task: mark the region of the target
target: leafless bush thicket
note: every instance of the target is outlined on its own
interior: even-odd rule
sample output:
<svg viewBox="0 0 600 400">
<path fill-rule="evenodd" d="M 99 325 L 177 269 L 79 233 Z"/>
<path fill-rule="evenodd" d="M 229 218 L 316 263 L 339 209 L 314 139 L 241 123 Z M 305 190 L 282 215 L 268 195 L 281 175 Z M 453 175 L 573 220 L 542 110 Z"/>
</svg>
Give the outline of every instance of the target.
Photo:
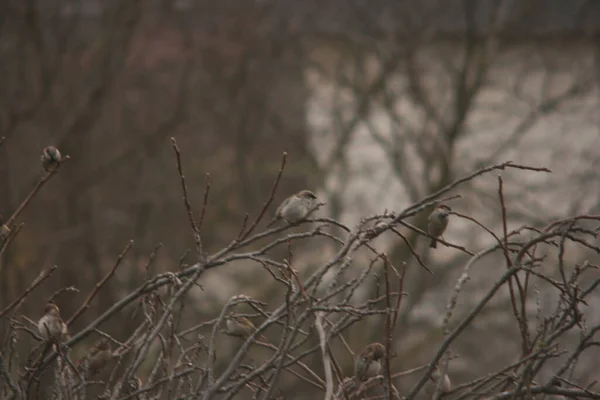
<svg viewBox="0 0 600 400">
<path fill-rule="evenodd" d="M 547 173 L 551 171 L 507 162 L 479 169 L 400 211 L 363 217 L 357 226 L 348 227 L 333 219 L 310 217 L 299 224 L 298 230 L 286 223 L 267 230 L 260 228 L 269 213 L 286 164 L 286 153 L 271 190 L 256 217 L 242 220 L 238 235 L 220 250 L 209 254 L 203 248 L 201 228 L 210 195 L 210 184 L 205 187 L 204 203 L 198 217 L 190 200 L 180 150 L 172 139 L 190 230 L 196 244 L 194 265 L 173 265 L 170 272 L 152 275 L 80 329 L 70 331 L 68 336 L 43 341 L 37 326 L 38 315 L 23 315 L 19 308 L 57 270 L 56 266 L 42 272 L 29 288 L 0 311 L 3 330 L 0 366 L 2 398 L 49 398 L 82 399 L 94 395 L 114 399 L 145 398 L 302 398 L 289 392 L 295 380 L 311 387 L 303 397 L 346 398 L 414 398 L 426 392 L 437 398 L 518 398 L 540 394 L 587 398 L 599 398 L 592 381 L 579 381 L 578 360 L 597 345 L 598 323 L 589 323 L 586 315 L 587 299 L 600 282 L 596 266 L 589 262 L 573 264 L 565 260 L 565 252 L 578 249 L 600 252 L 596 244 L 597 228 L 592 226 L 600 216 L 580 215 L 548 223 L 543 227 L 526 226 L 509 231 L 506 225 L 507 206 L 503 194 L 504 181 L 498 176 L 498 207 L 503 229 L 496 233 L 469 215 L 455 214 L 451 219 L 463 218 L 495 241 L 488 249 L 470 249 L 441 239 L 439 247 L 448 246 L 468 256 L 448 301 L 441 327 L 442 335 L 428 364 L 398 371 L 393 334 L 412 329 L 398 324 L 398 313 L 412 288 L 402 285 L 408 264 L 394 265 L 386 254 L 373 249 L 370 242 L 388 229 L 406 244 L 405 231 L 415 231 L 427 241 L 428 234 L 413 226 L 409 221 L 439 202 L 460 202 L 460 187 L 486 174 L 512 169 L 526 173 Z M 479 316 L 501 291 L 510 292 L 512 320 L 519 333 L 513 339 L 520 344 L 510 364 L 496 366 L 495 371 L 468 382 L 453 381 L 451 387 L 430 377 L 452 377 L 451 366 L 461 356 L 453 351 L 453 344 L 461 337 L 477 334 L 470 329 Z M 220 270 L 242 259 L 262 267 L 279 287 L 281 301 L 267 304 L 240 293 L 222 305 L 219 316 L 184 329 L 181 324 L 191 288 L 202 285 L 202 276 L 212 269 Z M 373 376 L 356 375 L 337 360 L 358 357 L 367 342 L 353 349 L 346 339 L 358 322 L 378 315 L 384 317 L 377 340 L 386 349 L 380 357 L 366 356 L 366 361 L 381 364 L 380 373 Z M 300 276 L 294 267 L 294 248 L 307 237 L 330 242 L 336 247 L 336 254 L 317 267 L 307 276 Z M 479 268 L 502 269 L 502 273 L 464 317 L 455 315 L 455 309 L 475 263 Z M 85 313 L 96 295 L 108 285 L 131 248 L 131 241 L 117 258 L 113 268 L 95 286 L 72 316 L 62 315 L 68 327 Z M 2 239 L 1 252 L 19 235 L 18 214 L 54 175 L 70 167 L 68 163 L 46 173 L 8 222 L 9 234 Z M 139 313 L 142 322 L 128 338 L 113 337 L 103 330 L 103 324 Z M 556 292 L 556 304 L 552 310 L 529 307 L 529 299 L 537 297 L 541 284 Z M 358 250 L 369 250 L 372 258 L 355 277 L 347 274 Z M 377 280 L 376 294 L 364 301 L 356 301 L 355 291 L 372 277 Z M 74 350 L 90 335 L 100 338 L 96 348 L 87 347 L 76 356 Z M 545 264 L 560 271 L 560 280 L 550 278 L 545 272 Z M 562 337 L 575 331 L 580 339 L 565 346 Z M 49 299 L 71 296 L 71 288 L 63 287 Z M 480 263 L 495 253 L 502 255 L 502 262 Z M 429 270 L 418 252 L 410 250 L 422 269 Z M 273 257 L 273 249 L 285 248 L 286 258 Z M 342 236 L 330 233 L 329 226 L 335 226 L 346 232 Z M 322 363 L 308 366 L 305 361 L 315 355 Z M 231 335 L 232 352 L 223 340 Z M 141 369 L 147 372 L 143 380 L 138 376 Z M 542 370 L 550 379 L 539 379 Z"/>
</svg>

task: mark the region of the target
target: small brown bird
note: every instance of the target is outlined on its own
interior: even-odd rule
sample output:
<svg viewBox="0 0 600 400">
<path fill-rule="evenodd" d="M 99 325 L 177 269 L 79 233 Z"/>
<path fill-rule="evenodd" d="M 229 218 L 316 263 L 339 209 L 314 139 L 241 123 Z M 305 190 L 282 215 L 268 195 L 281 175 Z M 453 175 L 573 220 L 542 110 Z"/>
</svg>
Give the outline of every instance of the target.
<svg viewBox="0 0 600 400">
<path fill-rule="evenodd" d="M 441 387 L 441 392 L 445 394 L 446 393 L 450 392 L 452 388 L 451 382 L 448 376 L 448 374 L 445 374 L 444 377 Z M 430 380 L 437 386 L 438 382 L 440 379 L 440 371 L 439 369 L 436 365 L 430 376 Z"/>
<path fill-rule="evenodd" d="M 129 378 L 127 382 L 123 383 L 123 385 L 121 389 L 122 394 L 127 396 L 132 394 L 139 390 L 142 386 L 142 382 L 141 379 L 135 376 L 133 376 Z M 146 397 L 142 394 L 138 395 L 133 398 L 140 399 L 144 398 Z"/>
<path fill-rule="evenodd" d="M 57 305 L 53 303 L 47 303 L 44 309 L 44 314 L 38 323 L 38 329 L 41 335 L 44 340 L 51 340 L 59 342 L 67 336 L 67 327 L 60 316 L 60 311 Z"/>
<path fill-rule="evenodd" d="M 44 147 L 41 157 L 41 161 L 44 168 L 47 172 L 54 170 L 59 167 L 62 160 L 62 157 L 60 152 L 56 147 L 52 146 Z"/>
<path fill-rule="evenodd" d="M 3 224 L 0 228 L 0 241 L 9 235 L 11 231 L 9 227 L 5 224 Z"/>
<path fill-rule="evenodd" d="M 370 378 L 378 375 L 381 371 L 381 360 L 385 355 L 385 348 L 382 344 L 375 342 L 367 345 L 356 359 L 355 368 L 355 377 L 360 381 L 364 381 Z"/>
<path fill-rule="evenodd" d="M 437 248 L 437 240 L 434 238 L 440 237 L 444 232 L 448 224 L 448 219 L 451 211 L 450 207 L 444 204 L 439 204 L 433 211 L 430 215 L 428 219 L 428 232 L 432 237 L 429 248 Z"/>
<path fill-rule="evenodd" d="M 313 209 L 315 207 L 317 198 L 315 194 L 308 190 L 303 190 L 287 198 L 280 204 L 275 213 L 275 218 L 266 226 L 268 227 L 277 221 L 282 219 L 290 224 L 298 222 L 306 218 Z"/>
<path fill-rule="evenodd" d="M 253 334 L 256 330 L 255 326 L 248 318 L 241 316 L 231 314 L 225 317 L 226 321 L 227 331 L 225 332 L 229 335 L 244 338 L 246 338 Z"/>
<path fill-rule="evenodd" d="M 88 377 L 92 377 L 102 370 L 107 365 L 111 358 L 112 354 L 111 345 L 107 338 L 102 338 L 93 345 L 88 353 L 79 363 L 81 370 L 87 370 L 88 373 Z"/>
</svg>

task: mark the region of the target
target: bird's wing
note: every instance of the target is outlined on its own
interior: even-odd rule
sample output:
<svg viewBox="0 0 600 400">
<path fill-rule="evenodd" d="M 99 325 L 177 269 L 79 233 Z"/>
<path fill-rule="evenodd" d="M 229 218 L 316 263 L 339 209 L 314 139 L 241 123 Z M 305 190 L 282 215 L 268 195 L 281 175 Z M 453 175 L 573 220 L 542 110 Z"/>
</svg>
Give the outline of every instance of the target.
<svg viewBox="0 0 600 400">
<path fill-rule="evenodd" d="M 276 210 L 275 216 L 279 218 L 282 216 L 282 213 L 284 209 L 289 203 L 291 199 L 291 197 L 288 197 L 282 202 Z"/>
</svg>

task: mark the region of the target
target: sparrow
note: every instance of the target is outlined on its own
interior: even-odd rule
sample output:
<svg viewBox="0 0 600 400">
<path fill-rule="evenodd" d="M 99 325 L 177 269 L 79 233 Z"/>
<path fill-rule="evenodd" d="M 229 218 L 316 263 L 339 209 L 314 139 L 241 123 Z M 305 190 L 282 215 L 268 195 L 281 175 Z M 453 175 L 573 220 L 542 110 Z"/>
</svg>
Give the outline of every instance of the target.
<svg viewBox="0 0 600 400">
<path fill-rule="evenodd" d="M 0 240 L 1 240 L 9 235 L 11 231 L 9 227 L 5 224 L 3 224 L 0 228 Z"/>
<path fill-rule="evenodd" d="M 99 372 L 107 365 L 111 358 L 112 354 L 111 345 L 107 338 L 102 338 L 93 345 L 88 353 L 78 364 L 82 370 L 87 370 L 89 377 L 93 376 Z"/>
<path fill-rule="evenodd" d="M 247 318 L 245 317 L 231 314 L 225 317 L 226 321 L 227 330 L 225 333 L 231 336 L 234 336 L 242 338 L 246 338 L 253 334 L 256 329 L 255 325 Z"/>
<path fill-rule="evenodd" d="M 354 373 L 356 378 L 360 381 L 364 381 L 379 374 L 382 368 L 380 360 L 385 356 L 385 348 L 382 344 L 374 342 L 365 347 L 356 360 Z"/>
<path fill-rule="evenodd" d="M 451 382 L 448 376 L 448 374 L 445 374 L 444 377 L 441 387 L 441 392 L 445 394 L 446 393 L 450 392 L 452 388 Z M 437 387 L 438 382 L 440 379 L 440 371 L 439 369 L 436 365 L 435 367 L 431 374 L 429 378 L 436 386 Z"/>
<path fill-rule="evenodd" d="M 62 339 L 67 336 L 67 327 L 60 316 L 60 311 L 57 305 L 53 303 L 47 303 L 44 309 L 44 314 L 38 323 L 38 329 L 41 335 L 44 340 L 52 340 L 58 342 Z"/>
<path fill-rule="evenodd" d="M 44 168 L 46 172 L 54 170 L 61 164 L 62 158 L 60 151 L 56 147 L 52 146 L 44 147 L 41 157 L 41 161 Z"/>
<path fill-rule="evenodd" d="M 268 227 L 277 221 L 282 219 L 290 224 L 298 222 L 306 218 L 311 211 L 313 211 L 317 198 L 315 194 L 308 190 L 303 190 L 285 199 L 276 210 L 274 219 L 266 226 Z"/>
<path fill-rule="evenodd" d="M 434 238 L 440 237 L 444 232 L 448 224 L 448 218 L 451 211 L 450 207 L 444 204 L 439 204 L 433 211 L 430 215 L 428 219 L 428 232 L 432 237 L 429 248 L 437 248 L 437 240 Z"/>
<path fill-rule="evenodd" d="M 141 379 L 135 376 L 131 376 L 128 381 L 124 383 L 121 389 L 122 394 L 126 396 L 134 393 L 140 389 L 142 387 L 142 383 Z M 145 398 L 144 394 L 140 394 L 138 395 L 133 397 L 133 398 L 140 399 Z"/>
</svg>

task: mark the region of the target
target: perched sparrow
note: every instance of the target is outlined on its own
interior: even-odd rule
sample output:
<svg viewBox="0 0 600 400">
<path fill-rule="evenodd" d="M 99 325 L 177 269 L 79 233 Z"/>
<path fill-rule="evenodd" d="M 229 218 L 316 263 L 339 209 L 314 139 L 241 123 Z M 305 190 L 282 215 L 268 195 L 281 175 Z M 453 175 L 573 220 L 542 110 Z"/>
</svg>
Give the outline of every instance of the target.
<svg viewBox="0 0 600 400">
<path fill-rule="evenodd" d="M 88 369 L 87 370 L 90 377 L 95 375 L 105 367 L 111 359 L 112 353 L 110 342 L 106 338 L 102 338 L 93 346 L 91 348 L 88 353 L 79 363 L 82 370 Z"/>
<path fill-rule="evenodd" d="M 444 377 L 441 387 L 441 392 L 443 393 L 447 393 L 451 391 L 452 387 L 451 382 L 448 376 L 448 374 L 445 374 Z M 432 372 L 430 376 L 430 380 L 437 386 L 438 383 L 440 379 L 440 371 L 438 367 L 436 366 Z"/>
<path fill-rule="evenodd" d="M 41 160 L 44 170 L 48 172 L 57 168 L 62 160 L 61 154 L 57 148 L 53 146 L 49 146 L 44 148 L 41 156 Z"/>
<path fill-rule="evenodd" d="M 57 305 L 53 303 L 47 303 L 44 310 L 44 314 L 38 323 L 38 329 L 43 339 L 56 341 L 58 342 L 67 335 L 67 327 L 61 318 L 59 309 Z"/>
<path fill-rule="evenodd" d="M 355 365 L 355 376 L 360 381 L 364 381 L 379 374 L 381 370 L 381 360 L 385 354 L 385 347 L 379 343 L 371 343 L 365 347 L 357 358 Z"/>
<path fill-rule="evenodd" d="M 317 197 L 314 193 L 308 190 L 303 190 L 285 199 L 276 210 L 275 217 L 267 226 L 268 227 L 277 221 L 282 219 L 291 224 L 302 220 L 308 216 L 309 212 L 311 212 L 315 206 Z"/>
<path fill-rule="evenodd" d="M 242 316 L 234 315 L 233 314 L 225 317 L 226 321 L 227 331 L 226 333 L 229 335 L 244 338 L 246 338 L 253 334 L 256 329 L 255 325 L 247 318 Z"/>
<path fill-rule="evenodd" d="M 11 231 L 9 227 L 5 224 L 3 224 L 0 228 L 0 240 L 1 240 L 10 234 Z"/>
<path fill-rule="evenodd" d="M 128 381 L 124 383 L 121 389 L 122 394 L 127 396 L 132 394 L 139 390 L 142 386 L 142 384 L 141 379 L 135 376 L 131 376 Z M 142 394 L 134 397 L 139 399 L 143 398 Z"/>
<path fill-rule="evenodd" d="M 443 204 L 439 204 L 430 215 L 428 219 L 428 232 L 432 237 L 429 248 L 437 248 L 437 240 L 434 238 L 440 237 L 444 232 L 448 224 L 448 218 L 451 211 L 450 207 Z"/>
</svg>

